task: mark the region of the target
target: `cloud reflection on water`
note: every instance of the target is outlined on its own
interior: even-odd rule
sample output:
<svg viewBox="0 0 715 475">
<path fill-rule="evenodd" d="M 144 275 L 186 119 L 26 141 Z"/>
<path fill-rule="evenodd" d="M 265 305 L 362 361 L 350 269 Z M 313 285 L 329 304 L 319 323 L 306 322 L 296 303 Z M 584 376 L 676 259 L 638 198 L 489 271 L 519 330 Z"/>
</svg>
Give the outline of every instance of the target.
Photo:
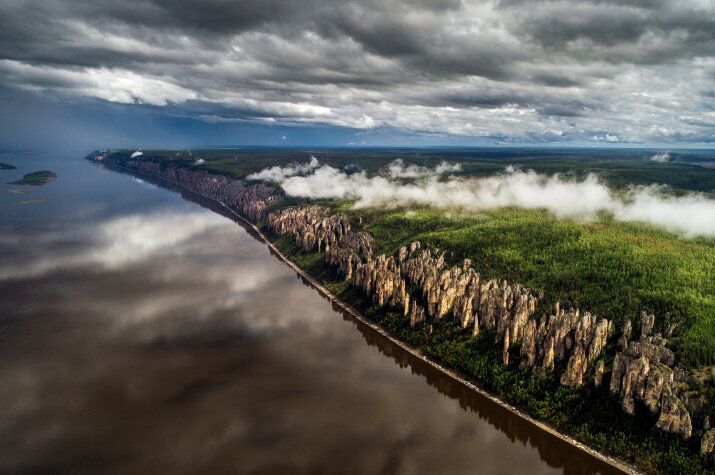
<svg viewBox="0 0 715 475">
<path fill-rule="evenodd" d="M 171 207 L 127 214 L 118 213 L 77 228 L 71 221 L 25 232 L 20 228 L 0 239 L 3 254 L 0 311 L 0 468 L 10 472 L 70 471 L 203 473 L 214 472 L 466 473 L 588 473 L 600 468 L 577 451 L 570 452 L 508 413 L 485 406 L 441 375 L 422 368 L 340 317 L 326 300 L 298 279 L 295 273 L 237 225 L 204 209 Z"/>
</svg>

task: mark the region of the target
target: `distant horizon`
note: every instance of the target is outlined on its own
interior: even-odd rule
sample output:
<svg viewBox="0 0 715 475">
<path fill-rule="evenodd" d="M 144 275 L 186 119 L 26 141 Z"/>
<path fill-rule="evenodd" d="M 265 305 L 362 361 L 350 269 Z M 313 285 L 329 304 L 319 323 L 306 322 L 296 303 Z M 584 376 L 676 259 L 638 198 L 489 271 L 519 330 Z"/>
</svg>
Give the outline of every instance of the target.
<svg viewBox="0 0 715 475">
<path fill-rule="evenodd" d="M 429 149 L 434 150 L 446 149 L 465 150 L 491 149 L 502 150 L 518 149 L 523 150 L 561 150 L 565 149 L 572 150 L 631 150 L 654 151 L 692 151 L 715 152 L 715 148 L 696 148 L 695 143 L 691 146 L 684 145 L 675 147 L 671 146 L 660 147 L 656 146 L 625 146 L 621 144 L 610 146 L 605 144 L 601 146 L 551 145 L 507 145 L 425 145 L 403 146 L 377 145 L 347 145 L 343 146 L 319 145 L 271 145 L 249 144 L 247 145 L 222 145 L 189 147 L 159 147 L 147 146 L 135 147 L 131 146 L 107 148 L 113 150 L 187 150 L 191 149 L 200 150 L 237 149 L 305 149 L 312 148 L 321 150 L 340 149 L 353 149 L 364 150 L 377 149 L 398 150 L 402 149 L 409 150 Z"/>
<path fill-rule="evenodd" d="M 696 152 L 715 153 L 715 148 L 702 148 L 695 145 L 682 145 L 677 147 L 639 146 L 606 146 L 567 146 L 547 145 L 537 146 L 521 145 L 517 146 L 483 145 L 464 146 L 456 145 L 425 145 L 403 146 L 377 145 L 347 145 L 343 146 L 337 145 L 275 145 L 248 144 L 244 145 L 212 145 L 190 146 L 135 146 L 90 147 L 83 152 L 71 152 L 88 154 L 98 150 L 198 150 L 265 149 L 288 150 L 303 150 L 307 151 L 314 150 L 555 150 L 626 151 L 665 152 Z M 25 153 L 48 153 L 46 148 L 24 148 L 0 149 L 0 154 Z"/>
</svg>

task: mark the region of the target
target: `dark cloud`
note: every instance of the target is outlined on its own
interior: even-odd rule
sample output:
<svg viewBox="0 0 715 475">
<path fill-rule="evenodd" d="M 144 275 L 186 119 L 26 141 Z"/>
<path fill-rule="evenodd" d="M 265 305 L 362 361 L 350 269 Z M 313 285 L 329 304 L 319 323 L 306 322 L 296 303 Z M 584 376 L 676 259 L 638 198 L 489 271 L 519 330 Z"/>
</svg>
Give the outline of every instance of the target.
<svg viewBox="0 0 715 475">
<path fill-rule="evenodd" d="M 509 17 L 514 33 L 549 50 L 561 52 L 582 60 L 601 60 L 619 63 L 628 62 L 647 64 L 660 64 L 691 58 L 695 56 L 711 56 L 715 54 L 715 13 L 712 8 L 698 2 L 615 2 L 597 1 L 546 1 L 533 4 L 529 9 L 520 2 L 501 2 L 501 6 L 513 16 Z"/>
<path fill-rule="evenodd" d="M 589 111 L 593 111 L 595 109 L 593 106 L 589 106 L 578 100 L 574 100 L 566 103 L 551 103 L 538 107 L 539 112 L 545 115 L 569 117 L 574 117 L 585 116 Z"/>
<path fill-rule="evenodd" d="M 170 114 L 214 120 L 275 121 L 281 123 L 325 124 L 362 129 L 392 127 L 426 133 L 532 140 L 537 137 L 591 140 L 591 130 L 607 130 L 627 141 L 671 140 L 675 137 L 703 137 L 713 134 L 712 100 L 703 91 L 711 91 L 715 64 L 715 8 L 706 2 L 584 0 L 479 2 L 452 0 L 363 0 L 341 1 L 319 0 L 130 0 L 102 3 L 85 0 L 9 1 L 0 4 L 0 75 L 4 87 L 50 91 L 126 104 L 143 104 Z"/>
<path fill-rule="evenodd" d="M 536 83 L 554 87 L 568 87 L 581 86 L 584 84 L 583 79 L 576 77 L 571 77 L 566 74 L 561 74 L 553 72 L 538 72 L 533 75 L 531 79 Z"/>
</svg>

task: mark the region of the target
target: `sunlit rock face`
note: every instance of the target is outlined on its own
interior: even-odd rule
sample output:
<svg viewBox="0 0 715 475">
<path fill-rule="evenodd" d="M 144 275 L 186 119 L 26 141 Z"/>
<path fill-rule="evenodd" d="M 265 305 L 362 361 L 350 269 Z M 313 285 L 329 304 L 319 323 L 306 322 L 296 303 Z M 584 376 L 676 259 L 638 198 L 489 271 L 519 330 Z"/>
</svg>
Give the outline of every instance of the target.
<svg viewBox="0 0 715 475">
<path fill-rule="evenodd" d="M 641 335 L 639 341 L 629 341 L 632 331 L 632 323 L 627 320 L 624 324 L 618 346 L 622 351 L 616 354 L 611 377 L 610 392 L 621 399 L 623 410 L 633 415 L 635 411 L 635 400 L 641 400 L 652 414 L 660 414 L 656 426 L 662 430 L 679 434 L 688 439 L 692 433 L 692 423 L 691 412 L 698 412 L 696 405 L 692 405 L 695 411 L 689 411 L 681 399 L 681 383 L 689 381 L 691 377 L 685 370 L 676 364 L 675 354 L 666 347 L 668 341 L 659 334 L 651 335 L 656 317 L 641 312 Z"/>
<path fill-rule="evenodd" d="M 715 429 L 711 429 L 706 432 L 703 436 L 701 442 L 701 454 L 706 455 L 711 453 L 715 447 Z"/>
</svg>

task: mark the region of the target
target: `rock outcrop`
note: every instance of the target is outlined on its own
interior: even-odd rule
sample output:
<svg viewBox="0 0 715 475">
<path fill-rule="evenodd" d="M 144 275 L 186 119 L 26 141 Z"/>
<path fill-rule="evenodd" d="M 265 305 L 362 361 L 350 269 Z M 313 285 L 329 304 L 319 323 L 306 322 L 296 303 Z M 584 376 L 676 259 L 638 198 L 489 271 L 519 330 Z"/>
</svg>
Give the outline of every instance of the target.
<svg viewBox="0 0 715 475">
<path fill-rule="evenodd" d="M 692 431 L 692 427 L 690 415 L 681 400 L 671 392 L 672 390 L 669 386 L 664 393 L 661 402 L 661 409 L 660 416 L 655 426 L 662 430 L 679 434 L 685 438 L 690 438 Z"/>
<path fill-rule="evenodd" d="M 655 321 L 655 316 L 651 314 L 651 315 L 646 314 L 646 312 L 641 312 L 641 335 L 640 339 L 642 340 L 649 336 L 653 329 Z"/>
<path fill-rule="evenodd" d="M 618 349 L 622 351 L 626 349 L 630 340 L 632 332 L 632 326 L 631 321 L 627 319 L 624 324 L 621 335 L 618 341 Z"/>
<path fill-rule="evenodd" d="M 510 336 L 508 328 L 507 330 L 504 337 L 503 344 L 503 364 L 508 366 L 509 362 L 509 356 Z"/>
<path fill-rule="evenodd" d="M 619 344 L 622 351 L 616 354 L 613 365 L 610 387 L 611 393 L 618 396 L 625 411 L 631 414 L 635 413 L 635 400 L 641 400 L 649 411 L 660 416 L 655 427 L 665 431 L 677 433 L 686 438 L 690 437 L 692 432 L 692 423 L 690 413 L 679 396 L 679 382 L 688 379 L 688 374 L 681 368 L 675 366 L 675 355 L 666 347 L 667 341 L 658 335 L 650 336 L 654 323 L 654 316 L 641 313 L 641 336 L 639 341 L 628 341 L 632 328 L 630 321 L 625 322 Z"/>
<path fill-rule="evenodd" d="M 711 429 L 711 430 L 706 431 L 701 440 L 701 454 L 704 455 L 712 453 L 712 452 L 715 447 L 715 429 Z"/>
<path fill-rule="evenodd" d="M 350 232 L 350 226 L 346 218 L 340 215 L 329 215 L 329 210 L 321 206 L 313 205 L 305 207 L 284 209 L 278 212 L 270 213 L 266 218 L 266 224 L 274 233 L 282 235 L 292 235 L 295 239 L 297 244 L 305 251 L 311 251 L 317 248 L 317 252 L 327 252 L 334 246 L 346 235 Z"/>
<path fill-rule="evenodd" d="M 524 287 L 519 284 L 510 285 L 505 281 L 500 284 L 495 280 L 482 280 L 480 274 L 471 267 L 471 261 L 465 260 L 461 266 L 447 268 L 444 253 L 433 255 L 431 250 L 424 250 L 414 257 L 409 258 L 422 246 L 414 242 L 410 247 L 410 251 L 400 250 L 399 255 L 403 257 L 402 270 L 409 282 L 421 290 L 421 296 L 428 316 L 439 320 L 451 311 L 454 318 L 458 320 L 463 328 L 474 326 L 473 335 L 479 334 L 479 327 L 491 328 L 496 327 L 496 343 L 503 341 L 508 329 L 512 342 L 521 339 L 528 320 L 535 310 L 537 299 Z"/>
<path fill-rule="evenodd" d="M 599 360 L 596 366 L 595 370 L 594 383 L 595 387 L 599 387 L 601 386 L 604 373 L 605 369 L 605 365 L 603 360 Z"/>
<path fill-rule="evenodd" d="M 521 350 L 522 361 L 520 368 L 535 367 L 542 373 L 552 370 L 554 363 L 554 359 L 568 359 L 566 371 L 561 375 L 561 383 L 570 386 L 576 386 L 581 385 L 588 364 L 599 356 L 606 344 L 607 340 L 613 329 L 612 323 L 608 320 L 596 317 L 587 312 L 581 317 L 579 310 L 570 309 L 566 311 L 556 304 L 553 315 L 547 317 L 543 316 L 537 325 L 536 320 L 530 320 L 525 326 Z"/>
<path fill-rule="evenodd" d="M 263 184 L 246 185 L 242 181 L 211 173 L 204 170 L 194 170 L 171 165 L 167 166 L 151 160 L 127 160 L 123 164 L 126 168 L 163 179 L 182 186 L 194 192 L 237 208 L 253 222 L 264 220 L 264 208 L 274 202 L 280 195 L 277 188 Z"/>
<path fill-rule="evenodd" d="M 406 282 L 401 276 L 401 269 L 392 256 L 387 257 L 383 254 L 376 259 L 370 259 L 364 263 L 358 263 L 356 268 L 354 284 L 361 288 L 365 294 L 372 297 L 373 301 L 378 305 L 382 305 L 387 301 L 392 307 L 401 308 L 403 315 L 408 315 L 410 302 L 410 297 L 406 290 Z"/>
</svg>

